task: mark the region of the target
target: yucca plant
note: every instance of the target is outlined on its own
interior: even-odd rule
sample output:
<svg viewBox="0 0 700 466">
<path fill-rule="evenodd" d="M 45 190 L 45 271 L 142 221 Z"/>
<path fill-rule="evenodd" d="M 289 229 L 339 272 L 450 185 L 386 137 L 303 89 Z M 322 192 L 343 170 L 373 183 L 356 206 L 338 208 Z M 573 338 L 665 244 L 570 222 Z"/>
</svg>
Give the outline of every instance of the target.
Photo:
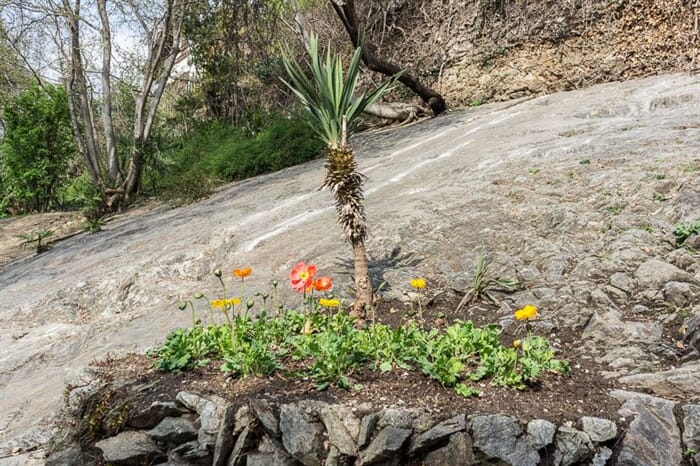
<svg viewBox="0 0 700 466">
<path fill-rule="evenodd" d="M 357 169 L 357 163 L 347 138 L 353 130 L 358 117 L 366 107 L 378 100 L 395 82 L 399 75 L 394 76 L 370 93 L 354 94 L 358 79 L 361 55 L 361 48 L 356 49 L 346 73 L 340 56 L 328 50 L 323 63 L 319 54 L 317 37 L 312 34 L 310 40 L 310 78 L 304 71 L 303 66 L 285 54 L 282 59 L 290 80 L 284 83 L 298 96 L 311 119 L 311 127 L 326 144 L 326 175 L 322 186 L 329 188 L 334 196 L 338 222 L 342 229 L 343 238 L 352 245 L 354 257 L 354 272 L 356 297 L 352 314 L 363 318 L 366 306 L 373 304 L 373 294 L 368 271 L 368 262 L 365 244 L 367 229 L 363 188 L 364 177 Z"/>
</svg>

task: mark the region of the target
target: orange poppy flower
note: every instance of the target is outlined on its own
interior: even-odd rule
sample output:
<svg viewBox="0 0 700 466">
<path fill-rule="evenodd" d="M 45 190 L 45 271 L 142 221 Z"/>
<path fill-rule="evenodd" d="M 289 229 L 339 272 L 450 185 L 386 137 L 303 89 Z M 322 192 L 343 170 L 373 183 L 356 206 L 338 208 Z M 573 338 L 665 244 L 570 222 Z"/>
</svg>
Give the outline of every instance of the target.
<svg viewBox="0 0 700 466">
<path fill-rule="evenodd" d="M 313 289 L 317 291 L 326 291 L 330 289 L 332 285 L 332 279 L 326 275 L 315 280 L 312 284 Z"/>
<path fill-rule="evenodd" d="M 314 276 L 316 275 L 317 269 L 316 265 L 312 264 L 307 265 L 305 261 L 302 261 L 295 265 L 289 275 L 292 288 L 298 292 L 303 292 L 312 285 Z"/>
<path fill-rule="evenodd" d="M 234 276 L 243 279 L 248 276 L 252 273 L 252 268 L 248 267 L 247 268 L 239 269 L 234 269 L 232 272 Z"/>
</svg>

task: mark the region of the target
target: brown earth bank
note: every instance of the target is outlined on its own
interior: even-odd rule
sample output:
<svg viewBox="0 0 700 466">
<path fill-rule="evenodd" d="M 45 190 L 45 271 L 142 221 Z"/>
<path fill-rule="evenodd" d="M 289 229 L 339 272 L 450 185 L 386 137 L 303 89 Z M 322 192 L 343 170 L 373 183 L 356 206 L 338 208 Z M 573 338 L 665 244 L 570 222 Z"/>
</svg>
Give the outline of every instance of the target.
<svg viewBox="0 0 700 466">
<path fill-rule="evenodd" d="M 598 83 L 619 81 L 673 71 L 692 71 L 700 67 L 699 29 L 700 3 L 694 0 L 402 0 L 387 2 L 356 2 L 370 42 L 377 46 L 377 54 L 417 75 L 429 85 L 442 93 L 451 108 L 586 87 Z M 344 32 L 331 13 L 324 17 L 312 18 L 313 27 L 340 44 L 348 42 Z"/>
</svg>

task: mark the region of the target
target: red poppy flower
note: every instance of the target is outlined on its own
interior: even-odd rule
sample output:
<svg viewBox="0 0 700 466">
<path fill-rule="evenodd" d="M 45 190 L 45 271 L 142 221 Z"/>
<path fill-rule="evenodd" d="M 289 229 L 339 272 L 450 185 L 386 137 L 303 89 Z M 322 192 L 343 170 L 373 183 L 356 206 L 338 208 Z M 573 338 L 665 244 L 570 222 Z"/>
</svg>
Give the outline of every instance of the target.
<svg viewBox="0 0 700 466">
<path fill-rule="evenodd" d="M 312 285 L 314 277 L 317 271 L 316 265 L 312 264 L 307 265 L 304 260 L 294 266 L 289 276 L 290 278 L 292 288 L 298 292 L 303 292 Z"/>
<path fill-rule="evenodd" d="M 313 281 L 312 286 L 314 290 L 319 291 L 326 291 L 330 289 L 332 285 L 332 280 L 331 278 L 327 276 L 323 276 Z"/>
</svg>

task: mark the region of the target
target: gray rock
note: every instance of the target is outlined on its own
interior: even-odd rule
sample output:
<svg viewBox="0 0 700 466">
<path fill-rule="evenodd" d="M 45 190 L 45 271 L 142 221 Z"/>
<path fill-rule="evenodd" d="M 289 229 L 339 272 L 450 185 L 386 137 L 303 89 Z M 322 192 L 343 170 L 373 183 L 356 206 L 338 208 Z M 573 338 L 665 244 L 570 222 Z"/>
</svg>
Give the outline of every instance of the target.
<svg viewBox="0 0 700 466">
<path fill-rule="evenodd" d="M 197 439 L 198 431 L 194 424 L 188 419 L 180 417 L 166 417 L 156 426 L 147 433 L 154 441 L 162 443 L 169 447 L 171 447 Z"/>
<path fill-rule="evenodd" d="M 466 415 L 461 414 L 440 423 L 423 433 L 414 437 L 411 442 L 409 454 L 412 455 L 431 447 L 443 441 L 455 433 L 466 429 Z"/>
<path fill-rule="evenodd" d="M 605 466 L 608 464 L 608 460 L 612 457 L 613 451 L 606 447 L 600 447 L 591 461 L 590 466 Z"/>
<path fill-rule="evenodd" d="M 264 429 L 274 437 L 279 437 L 281 433 L 279 427 L 279 422 L 271 406 L 265 400 L 255 400 L 250 403 L 250 407 L 252 408 L 255 415 L 262 425 Z"/>
<path fill-rule="evenodd" d="M 660 290 L 667 282 L 695 282 L 694 277 L 671 264 L 655 259 L 649 259 L 640 265 L 637 269 L 634 274 L 640 288 L 647 289 Z"/>
<path fill-rule="evenodd" d="M 201 445 L 196 441 L 192 441 L 183 444 L 170 451 L 168 455 L 168 463 L 173 465 L 194 466 L 207 466 L 212 464 L 212 455 L 208 448 Z"/>
<path fill-rule="evenodd" d="M 692 315 L 686 320 L 684 324 L 685 328 L 685 332 L 684 341 L 690 346 L 694 348 L 698 351 L 700 351 L 700 307 L 696 307 Z"/>
<path fill-rule="evenodd" d="M 113 437 L 98 442 L 94 445 L 102 451 L 105 462 L 117 466 L 137 466 L 143 464 L 149 464 L 166 457 L 162 451 L 151 439 L 145 432 L 137 431 L 125 431 Z"/>
<path fill-rule="evenodd" d="M 196 394 L 184 391 L 180 391 L 176 396 L 176 400 L 186 407 L 189 410 L 198 414 L 201 414 L 204 404 L 208 402 L 208 399 L 203 398 Z"/>
<path fill-rule="evenodd" d="M 324 466 L 349 466 L 354 462 L 352 457 L 341 453 L 339 449 L 332 444 L 325 461 Z"/>
<path fill-rule="evenodd" d="M 395 458 L 399 455 L 400 451 L 412 433 L 412 429 L 406 429 L 388 425 L 381 430 L 365 450 L 361 452 L 357 464 L 360 466 L 374 464 L 388 459 Z"/>
<path fill-rule="evenodd" d="M 694 360 L 686 363 L 678 367 L 664 371 L 629 375 L 620 378 L 619 381 L 623 384 L 631 388 L 648 390 L 653 394 L 662 397 L 672 398 L 681 396 L 688 400 L 699 399 L 700 393 L 700 360 Z"/>
<path fill-rule="evenodd" d="M 233 436 L 237 436 L 252 422 L 256 420 L 255 414 L 251 407 L 244 405 L 237 410 L 235 414 L 233 425 L 234 425 L 233 432 Z"/>
<path fill-rule="evenodd" d="M 682 439 L 685 448 L 694 450 L 700 453 L 700 404 L 689 404 L 682 407 L 683 417 L 683 432 Z"/>
<path fill-rule="evenodd" d="M 139 429 L 150 429 L 154 427 L 166 417 L 176 417 L 182 415 L 186 410 L 178 403 L 170 401 L 161 402 L 160 400 L 152 403 L 149 407 L 139 413 L 135 413 L 129 416 L 126 421 L 127 426 Z"/>
<path fill-rule="evenodd" d="M 471 437 L 467 434 L 463 432 L 458 432 L 450 436 L 448 444 L 441 448 L 432 451 L 427 454 L 424 460 L 421 464 L 425 466 L 447 466 L 470 465 L 475 463 L 472 447 Z"/>
<path fill-rule="evenodd" d="M 327 431 L 328 437 L 331 444 L 336 447 L 340 455 L 357 456 L 357 446 L 355 441 L 343 422 L 343 418 L 339 414 L 336 406 L 329 406 L 321 409 L 320 414 L 321 419 Z M 346 415 L 349 413 L 343 413 Z"/>
<path fill-rule="evenodd" d="M 377 425 L 380 415 L 379 413 L 372 413 L 363 417 L 361 422 L 360 429 L 358 436 L 358 447 L 363 448 L 369 441 Z"/>
<path fill-rule="evenodd" d="M 259 443 L 257 452 L 250 453 L 247 455 L 246 464 L 248 466 L 295 466 L 299 464 L 279 445 L 277 441 L 267 436 L 263 436 Z"/>
<path fill-rule="evenodd" d="M 213 466 L 223 466 L 231 453 L 234 446 L 234 436 L 233 432 L 234 428 L 235 410 L 233 405 L 229 403 L 217 404 L 217 408 L 219 419 L 219 426 L 216 434 L 213 453 Z"/>
<path fill-rule="evenodd" d="M 554 455 L 554 461 L 556 465 L 567 466 L 585 462 L 593 458 L 595 450 L 588 435 L 584 432 L 565 426 L 560 426 L 557 432 L 555 441 L 556 449 Z"/>
<path fill-rule="evenodd" d="M 633 277 L 628 274 L 620 272 L 617 272 L 610 276 L 610 285 L 628 293 L 632 292 L 634 290 L 636 283 Z"/>
<path fill-rule="evenodd" d="M 248 452 L 251 451 L 257 441 L 258 433 L 255 428 L 255 424 L 249 424 L 238 436 L 228 459 L 227 466 L 242 466 L 246 464 L 246 457 Z"/>
<path fill-rule="evenodd" d="M 665 284 L 662 290 L 663 297 L 669 303 L 679 307 L 682 306 L 686 306 L 693 303 L 693 301 L 697 296 L 697 287 L 688 283 L 671 281 Z"/>
<path fill-rule="evenodd" d="M 581 420 L 583 426 L 583 430 L 589 437 L 591 441 L 602 443 L 614 439 L 617 435 L 617 427 L 616 423 L 610 420 L 596 417 L 582 417 Z"/>
<path fill-rule="evenodd" d="M 680 465 L 683 459 L 681 447 L 681 435 L 673 411 L 675 403 L 664 399 L 647 395 L 619 390 L 615 390 L 610 394 L 619 399 L 626 400 L 619 410 L 619 414 L 625 417 L 633 417 L 622 440 L 617 462 L 618 466 L 635 466 Z"/>
<path fill-rule="evenodd" d="M 530 443 L 534 449 L 539 450 L 546 447 L 552 443 L 557 429 L 556 425 L 546 420 L 540 419 L 530 420 L 527 426 L 527 436 Z"/>
<path fill-rule="evenodd" d="M 607 344 L 616 343 L 620 345 L 638 341 L 647 344 L 652 344 L 660 341 L 662 334 L 662 328 L 660 324 L 652 322 L 635 322 L 623 321 L 621 313 L 615 310 L 611 310 L 601 314 L 596 311 L 583 332 L 583 338 L 603 341 Z"/>
<path fill-rule="evenodd" d="M 381 417 L 378 422 L 378 426 L 380 429 L 388 426 L 392 426 L 407 429 L 412 428 L 414 420 L 419 414 L 417 409 L 405 409 L 387 408 L 381 411 Z"/>
<path fill-rule="evenodd" d="M 94 464 L 95 460 L 94 456 L 82 450 L 79 443 L 76 441 L 69 445 L 65 446 L 59 450 L 53 451 L 46 459 L 45 466 L 90 466 Z M 0 458 L 0 464 L 2 464 L 2 460 Z"/>
<path fill-rule="evenodd" d="M 479 415 L 472 418 L 470 424 L 474 448 L 490 459 L 499 459 L 510 465 L 517 466 L 537 465 L 541 459 L 538 454 L 528 441 L 519 423 L 516 418 L 504 415 Z"/>
<path fill-rule="evenodd" d="M 282 435 L 282 439 L 285 449 L 296 459 L 307 466 L 320 466 L 322 454 L 322 436 L 324 432 L 322 424 L 313 420 L 313 415 L 309 412 L 307 404 L 303 403 L 282 405 L 280 412 L 280 422 L 279 427 Z"/>
</svg>

